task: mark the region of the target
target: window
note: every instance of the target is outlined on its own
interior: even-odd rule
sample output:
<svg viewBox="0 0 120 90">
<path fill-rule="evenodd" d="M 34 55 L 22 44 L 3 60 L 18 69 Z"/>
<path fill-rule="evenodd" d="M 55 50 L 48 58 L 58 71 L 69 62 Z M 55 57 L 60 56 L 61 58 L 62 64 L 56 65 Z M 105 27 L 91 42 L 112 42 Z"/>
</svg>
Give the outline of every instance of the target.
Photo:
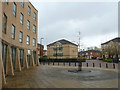
<svg viewBox="0 0 120 90">
<path fill-rule="evenodd" d="M 27 34 L 26 43 L 28 45 L 30 45 L 30 38 Z"/>
<path fill-rule="evenodd" d="M 23 21 L 24 17 L 22 13 L 20 15 L 20 23 L 23 24 Z"/>
<path fill-rule="evenodd" d="M 19 42 L 22 43 L 23 41 L 23 32 L 20 31 L 19 38 Z"/>
<path fill-rule="evenodd" d="M 5 1 L 8 5 L 9 0 L 5 0 Z"/>
<path fill-rule="evenodd" d="M 30 21 L 28 19 L 27 24 L 27 29 L 31 30 L 30 29 Z"/>
<path fill-rule="evenodd" d="M 22 0 L 21 5 L 24 9 L 24 0 Z"/>
<path fill-rule="evenodd" d="M 28 15 L 32 14 L 31 13 L 31 9 L 28 5 Z"/>
<path fill-rule="evenodd" d="M 4 13 L 3 18 L 3 28 L 2 32 L 6 34 L 7 24 L 7 17 Z"/>
<path fill-rule="evenodd" d="M 16 4 L 14 2 L 13 4 L 13 15 L 16 16 L 17 8 Z"/>
<path fill-rule="evenodd" d="M 36 19 L 36 13 L 34 11 L 33 18 L 35 21 Z"/>
<path fill-rule="evenodd" d="M 36 40 L 37 39 L 33 38 L 33 46 L 37 45 L 36 44 Z"/>
<path fill-rule="evenodd" d="M 15 37 L 15 27 L 16 26 L 12 25 L 11 36 L 11 37 L 14 41 Z"/>
<path fill-rule="evenodd" d="M 36 33 L 36 27 L 37 26 L 33 25 L 33 32 Z"/>
</svg>

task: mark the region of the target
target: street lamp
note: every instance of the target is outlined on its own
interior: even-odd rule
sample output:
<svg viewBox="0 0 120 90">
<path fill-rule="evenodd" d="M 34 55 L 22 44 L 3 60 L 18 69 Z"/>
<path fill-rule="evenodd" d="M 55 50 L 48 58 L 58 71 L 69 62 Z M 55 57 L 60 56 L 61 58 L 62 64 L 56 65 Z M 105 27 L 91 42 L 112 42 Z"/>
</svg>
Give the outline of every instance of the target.
<svg viewBox="0 0 120 90">
<path fill-rule="evenodd" d="M 42 40 L 45 38 L 40 38 L 40 57 L 41 59 L 42 53 L 41 47 L 42 45 Z"/>
</svg>

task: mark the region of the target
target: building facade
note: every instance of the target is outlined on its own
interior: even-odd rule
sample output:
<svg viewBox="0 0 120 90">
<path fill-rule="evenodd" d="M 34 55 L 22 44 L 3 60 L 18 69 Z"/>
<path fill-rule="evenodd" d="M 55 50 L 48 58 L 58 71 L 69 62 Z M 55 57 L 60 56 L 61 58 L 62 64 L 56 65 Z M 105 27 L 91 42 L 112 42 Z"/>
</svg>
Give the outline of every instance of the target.
<svg viewBox="0 0 120 90">
<path fill-rule="evenodd" d="M 86 50 L 88 51 L 83 51 L 79 52 L 79 57 L 83 57 L 87 59 L 97 59 L 97 57 L 101 57 L 101 52 L 98 50 Z"/>
<path fill-rule="evenodd" d="M 38 23 L 38 12 L 35 8 L 29 1 L 27 2 L 7 2 L 7 0 L 4 1 L 6 2 L 2 2 L 2 36 L 1 40 L 2 46 L 2 53 L 3 71 L 3 77 L 9 75 L 14 75 L 15 70 L 16 71 L 20 71 L 24 68 L 29 68 L 30 66 L 39 65 L 37 51 L 37 37 L 38 29 L 37 31 Z M 3 83 L 5 83 L 4 81 Z"/>
<path fill-rule="evenodd" d="M 115 57 L 120 58 L 120 48 L 119 50 L 120 46 L 120 37 L 118 37 L 113 39 L 112 39 L 106 42 L 101 44 L 102 52 L 103 59 L 104 58 L 117 58 Z"/>
<path fill-rule="evenodd" d="M 38 58 L 43 57 L 44 46 L 40 44 L 37 45 L 38 53 Z"/>
<path fill-rule="evenodd" d="M 67 40 L 63 39 L 61 40 L 59 40 L 55 42 L 48 45 L 47 46 L 47 58 L 77 58 L 78 56 L 78 45 L 75 44 Z"/>
</svg>

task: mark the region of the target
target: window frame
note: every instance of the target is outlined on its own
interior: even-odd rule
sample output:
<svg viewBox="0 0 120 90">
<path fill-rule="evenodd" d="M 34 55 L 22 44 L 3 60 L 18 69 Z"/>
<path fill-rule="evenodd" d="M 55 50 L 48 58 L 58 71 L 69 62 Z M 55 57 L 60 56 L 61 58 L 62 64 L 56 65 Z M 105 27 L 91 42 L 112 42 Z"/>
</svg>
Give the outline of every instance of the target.
<svg viewBox="0 0 120 90">
<path fill-rule="evenodd" d="M 28 7 L 28 14 L 30 17 L 31 13 L 31 9 L 29 5 Z"/>
<path fill-rule="evenodd" d="M 30 36 L 27 35 L 26 42 L 27 45 L 30 45 Z"/>
<path fill-rule="evenodd" d="M 17 10 L 17 6 L 15 2 L 13 4 L 13 14 L 16 18 Z"/>
<path fill-rule="evenodd" d="M 25 5 L 24 1 L 25 0 L 22 0 L 21 5 L 24 9 L 24 3 Z"/>
<path fill-rule="evenodd" d="M 24 16 L 21 12 L 20 14 L 20 22 L 22 25 L 24 20 Z M 21 16 L 22 16 L 22 17 L 21 18 Z"/>
<path fill-rule="evenodd" d="M 36 40 L 37 39 L 33 38 L 33 43 L 32 41 L 34 47 L 35 45 L 36 47 Z"/>
<path fill-rule="evenodd" d="M 36 25 L 33 24 L 33 33 L 36 33 Z"/>
<path fill-rule="evenodd" d="M 11 35 L 12 40 L 15 40 L 15 25 L 12 24 Z M 13 32 L 13 30 L 14 30 L 14 31 Z"/>
<path fill-rule="evenodd" d="M 27 29 L 31 30 L 30 29 L 30 22 L 31 21 L 27 20 Z"/>
<path fill-rule="evenodd" d="M 36 20 L 37 16 L 37 15 L 34 11 L 33 15 L 33 19 Z"/>
<path fill-rule="evenodd" d="M 2 32 L 5 34 L 6 34 L 7 26 L 7 17 L 5 13 L 3 15 L 3 20 L 5 21 L 3 24 Z M 4 19 L 5 19 L 6 20 L 4 20 Z"/>
<path fill-rule="evenodd" d="M 23 41 L 23 33 L 24 32 L 20 31 L 19 36 L 19 42 L 22 43 Z M 22 36 L 21 37 L 21 35 L 22 35 Z"/>
</svg>

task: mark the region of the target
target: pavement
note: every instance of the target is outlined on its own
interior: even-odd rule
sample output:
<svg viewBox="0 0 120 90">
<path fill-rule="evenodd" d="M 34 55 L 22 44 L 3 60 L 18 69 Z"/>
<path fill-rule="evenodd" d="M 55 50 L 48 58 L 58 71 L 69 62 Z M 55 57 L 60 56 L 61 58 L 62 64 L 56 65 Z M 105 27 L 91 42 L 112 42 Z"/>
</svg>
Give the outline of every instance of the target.
<svg viewBox="0 0 120 90">
<path fill-rule="evenodd" d="M 20 72 L 15 72 L 15 76 L 7 76 L 6 78 L 7 84 L 2 87 L 5 88 L 118 88 L 118 71 L 114 69 L 109 69 L 96 68 L 98 69 L 92 68 L 85 68 L 84 66 L 83 70 L 93 70 L 93 71 L 97 70 L 97 72 L 95 78 L 93 77 L 89 77 L 87 78 L 82 75 L 83 76 L 80 76 L 81 74 L 68 73 L 67 71 L 70 69 L 76 69 L 76 67 L 72 66 L 61 66 L 45 65 L 41 65 L 39 66 L 31 67 L 28 69 L 24 69 Z M 94 75 L 93 73 L 90 74 Z M 88 75 L 87 73 L 86 75 Z"/>
</svg>

